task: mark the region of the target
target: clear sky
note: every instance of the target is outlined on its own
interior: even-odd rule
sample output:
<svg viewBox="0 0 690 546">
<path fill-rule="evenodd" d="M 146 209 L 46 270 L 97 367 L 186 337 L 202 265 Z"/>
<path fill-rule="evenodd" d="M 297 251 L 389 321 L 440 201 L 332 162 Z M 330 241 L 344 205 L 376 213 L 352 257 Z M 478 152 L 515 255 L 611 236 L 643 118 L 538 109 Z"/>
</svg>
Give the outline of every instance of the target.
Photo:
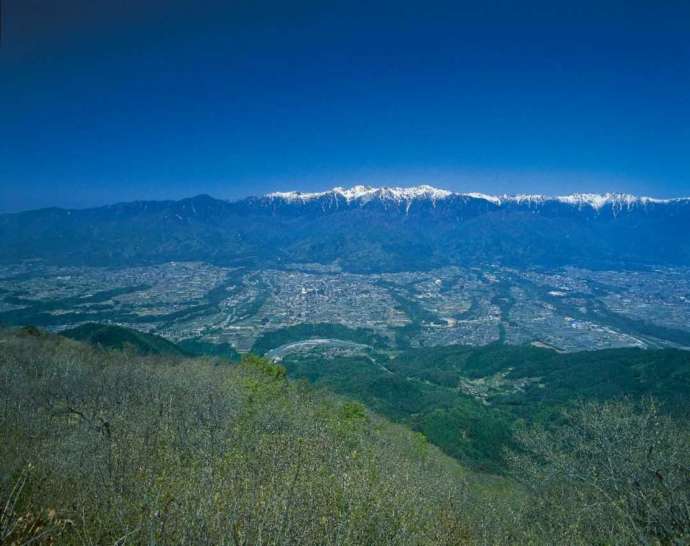
<svg viewBox="0 0 690 546">
<path fill-rule="evenodd" d="M 136 199 L 178 198 L 203 193 L 230 199 L 277 190 L 320 190 L 340 184 L 405 185 L 426 183 L 458 191 L 550 193 L 622 191 L 664 197 L 690 195 L 690 1 L 574 1 L 360 2 L 149 0 L 1 0 L 3 5 L 0 56 L 0 211 L 11 211 L 52 205 L 81 207 Z"/>
</svg>

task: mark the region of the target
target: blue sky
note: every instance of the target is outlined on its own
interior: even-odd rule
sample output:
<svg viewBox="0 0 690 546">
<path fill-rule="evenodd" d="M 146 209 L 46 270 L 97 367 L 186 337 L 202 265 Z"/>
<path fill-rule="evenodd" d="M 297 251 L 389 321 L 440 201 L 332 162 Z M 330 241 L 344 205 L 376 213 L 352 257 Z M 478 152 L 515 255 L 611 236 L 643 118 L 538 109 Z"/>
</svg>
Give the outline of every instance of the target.
<svg viewBox="0 0 690 546">
<path fill-rule="evenodd" d="M 177 198 L 203 193 L 229 199 L 276 190 L 319 190 L 342 184 L 405 185 L 425 183 L 459 191 L 551 193 L 620 191 L 666 197 L 690 195 L 690 8 L 688 1 L 566 2 L 303 2 L 140 0 L 136 3 L 107 0 L 4 0 L 2 46 L 0 50 L 0 211 L 49 206 L 83 207 L 127 200 Z"/>
</svg>

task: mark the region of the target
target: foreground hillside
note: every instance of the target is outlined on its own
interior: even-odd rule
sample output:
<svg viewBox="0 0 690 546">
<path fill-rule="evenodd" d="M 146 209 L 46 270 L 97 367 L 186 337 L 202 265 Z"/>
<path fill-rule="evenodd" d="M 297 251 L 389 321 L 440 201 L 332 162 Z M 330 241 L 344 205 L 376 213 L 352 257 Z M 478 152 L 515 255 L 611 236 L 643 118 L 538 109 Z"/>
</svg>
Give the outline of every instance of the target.
<svg viewBox="0 0 690 546">
<path fill-rule="evenodd" d="M 358 404 L 286 379 L 284 368 L 253 356 L 234 366 L 219 360 L 135 355 L 132 351 L 110 352 L 28 329 L 0 332 L 0 543 L 121 544 L 545 544 L 592 544 L 669 543 L 690 533 L 690 487 L 686 468 L 690 453 L 687 429 L 658 413 L 653 404 L 638 408 L 625 404 L 581 407 L 566 417 L 560 430 L 522 430 L 515 439 L 520 447 L 511 457 L 512 480 L 470 473 L 427 443 L 423 435 L 385 421 Z"/>
<path fill-rule="evenodd" d="M 10 527 L 5 520 L 27 514 L 9 534 L 20 543 L 32 533 L 24 528 L 31 520 L 62 543 L 257 544 L 452 544 L 469 535 L 460 508 L 466 502 L 462 468 L 427 444 L 421 436 L 392 425 L 367 412 L 361 405 L 314 393 L 303 386 L 286 382 L 282 369 L 259 359 L 247 359 L 240 367 L 209 361 L 136 357 L 129 353 L 100 351 L 63 338 L 27 331 L 19 334 L 1 335 L 0 382 L 3 403 L 0 412 L 0 474 L 3 491 L 13 506 L 3 516 L 4 533 Z"/>
</svg>

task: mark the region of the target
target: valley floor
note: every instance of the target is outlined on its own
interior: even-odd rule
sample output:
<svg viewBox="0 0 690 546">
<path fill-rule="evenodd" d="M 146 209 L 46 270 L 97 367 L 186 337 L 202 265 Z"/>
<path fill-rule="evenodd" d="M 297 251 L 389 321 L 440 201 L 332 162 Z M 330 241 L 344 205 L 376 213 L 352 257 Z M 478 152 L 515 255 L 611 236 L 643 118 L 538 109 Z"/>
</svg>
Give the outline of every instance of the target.
<svg viewBox="0 0 690 546">
<path fill-rule="evenodd" d="M 250 351 L 264 335 L 306 324 L 331 324 L 362 333 L 379 347 L 398 349 L 461 344 L 479 346 L 497 342 L 518 345 L 530 344 L 566 352 L 621 347 L 690 347 L 690 271 L 683 268 L 662 268 L 639 271 L 594 271 L 574 268 L 550 271 L 527 271 L 495 266 L 467 269 L 452 267 L 425 272 L 354 274 L 338 271 L 337 267 L 295 265 L 281 270 L 227 269 L 200 262 L 172 263 L 145 267 L 114 268 L 42 266 L 34 263 L 0 267 L 0 324 L 31 324 L 57 331 L 88 322 L 108 322 L 158 334 L 174 341 L 191 340 L 231 345 L 240 352 Z"/>
</svg>

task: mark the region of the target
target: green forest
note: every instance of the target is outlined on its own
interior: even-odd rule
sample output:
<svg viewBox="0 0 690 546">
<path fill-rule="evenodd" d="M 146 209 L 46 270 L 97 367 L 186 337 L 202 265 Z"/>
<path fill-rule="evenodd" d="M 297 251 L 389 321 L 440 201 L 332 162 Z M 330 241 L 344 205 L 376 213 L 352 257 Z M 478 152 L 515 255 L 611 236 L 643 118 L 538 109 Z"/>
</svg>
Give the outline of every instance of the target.
<svg viewBox="0 0 690 546">
<path fill-rule="evenodd" d="M 394 355 L 383 352 L 327 358 L 317 353 L 287 355 L 282 362 L 290 377 L 307 379 L 315 385 L 357 399 L 381 414 L 424 434 L 430 441 L 466 465 L 481 470 L 502 474 L 506 468 L 505 451 L 514 447 L 513 429 L 521 424 L 558 425 L 562 411 L 582 401 L 610 401 L 624 397 L 638 401 L 650 396 L 658 400 L 664 411 L 678 419 L 688 419 L 690 412 L 690 352 L 671 349 L 659 350 L 617 349 L 563 354 L 537 347 L 495 344 L 482 347 L 453 346 L 410 349 Z"/>
</svg>

